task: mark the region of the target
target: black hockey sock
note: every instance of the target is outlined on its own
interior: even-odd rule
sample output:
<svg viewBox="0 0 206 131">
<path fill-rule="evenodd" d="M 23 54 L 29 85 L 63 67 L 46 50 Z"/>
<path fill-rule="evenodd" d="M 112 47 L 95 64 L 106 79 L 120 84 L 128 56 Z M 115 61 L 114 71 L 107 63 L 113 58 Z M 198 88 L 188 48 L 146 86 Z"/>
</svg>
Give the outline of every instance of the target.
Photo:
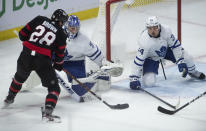
<svg viewBox="0 0 206 131">
<path fill-rule="evenodd" d="M 52 91 L 54 92 L 49 92 L 49 93 L 46 97 L 45 107 L 50 107 L 55 108 L 56 104 L 58 100 L 59 93 Z"/>
</svg>

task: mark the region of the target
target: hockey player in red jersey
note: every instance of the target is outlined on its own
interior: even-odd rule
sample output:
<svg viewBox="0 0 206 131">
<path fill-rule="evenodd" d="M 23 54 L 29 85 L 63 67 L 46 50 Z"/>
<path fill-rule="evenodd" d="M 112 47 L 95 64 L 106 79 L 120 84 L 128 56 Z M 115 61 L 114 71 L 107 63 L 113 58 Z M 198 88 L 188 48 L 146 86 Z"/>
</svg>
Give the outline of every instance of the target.
<svg viewBox="0 0 206 131">
<path fill-rule="evenodd" d="M 60 93 L 60 89 L 54 68 L 60 71 L 63 69 L 63 63 L 64 53 L 66 45 L 66 39 L 67 37 L 62 28 L 62 25 L 67 21 L 68 17 L 65 11 L 61 9 L 57 9 L 52 15 L 51 19 L 43 16 L 37 16 L 22 28 L 19 33 L 19 37 L 23 44 L 23 49 L 17 61 L 17 70 L 11 83 L 9 90 L 8 95 L 4 101 L 6 107 L 7 106 L 13 103 L 15 98 L 17 94 L 21 89 L 22 85 L 26 80 L 33 69 L 38 75 L 41 79 L 42 85 L 48 88 L 48 93 L 45 102 L 45 106 L 42 111 L 43 117 L 48 118 L 51 122 L 53 119 L 52 113 L 55 107 Z M 51 55 L 54 51 L 55 56 L 53 66 L 51 60 Z"/>
</svg>

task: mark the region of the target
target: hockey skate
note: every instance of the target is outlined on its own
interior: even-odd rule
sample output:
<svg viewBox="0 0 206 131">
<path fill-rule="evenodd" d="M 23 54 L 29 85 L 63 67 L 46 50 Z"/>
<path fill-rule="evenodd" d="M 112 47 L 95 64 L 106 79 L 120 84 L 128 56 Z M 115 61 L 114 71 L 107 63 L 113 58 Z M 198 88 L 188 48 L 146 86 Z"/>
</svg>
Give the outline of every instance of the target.
<svg viewBox="0 0 206 131">
<path fill-rule="evenodd" d="M 6 108 L 13 103 L 14 103 L 15 94 L 14 94 L 11 92 L 9 92 L 9 93 L 5 100 L 4 101 L 4 107 L 1 108 Z"/>
<path fill-rule="evenodd" d="M 189 73 L 189 75 L 192 79 L 193 78 L 201 80 L 204 80 L 205 78 L 205 74 L 201 72 L 197 71 L 193 72 L 195 73 Z"/>
<path fill-rule="evenodd" d="M 59 116 L 53 115 L 52 116 L 53 108 L 54 107 L 47 106 L 45 107 L 41 107 L 42 117 L 42 121 L 52 123 L 61 123 L 61 118 Z"/>
</svg>

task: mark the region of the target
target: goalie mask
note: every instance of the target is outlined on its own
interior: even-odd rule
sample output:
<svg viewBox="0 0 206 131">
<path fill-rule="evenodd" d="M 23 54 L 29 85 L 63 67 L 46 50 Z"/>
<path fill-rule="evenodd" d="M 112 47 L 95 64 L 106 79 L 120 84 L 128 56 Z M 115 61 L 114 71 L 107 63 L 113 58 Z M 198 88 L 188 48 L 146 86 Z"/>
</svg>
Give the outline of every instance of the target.
<svg viewBox="0 0 206 131">
<path fill-rule="evenodd" d="M 66 21 L 63 27 L 64 30 L 67 35 L 70 39 L 74 39 L 77 35 L 79 31 L 80 27 L 80 22 L 77 16 L 73 15 L 70 15 L 67 22 Z"/>
</svg>

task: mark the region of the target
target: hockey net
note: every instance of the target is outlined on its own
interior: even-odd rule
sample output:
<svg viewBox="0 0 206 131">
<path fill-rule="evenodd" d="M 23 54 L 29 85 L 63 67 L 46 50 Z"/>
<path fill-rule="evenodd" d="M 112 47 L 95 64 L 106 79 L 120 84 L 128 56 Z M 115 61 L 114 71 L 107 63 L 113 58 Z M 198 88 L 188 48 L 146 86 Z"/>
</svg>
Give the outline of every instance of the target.
<svg viewBox="0 0 206 131">
<path fill-rule="evenodd" d="M 181 35 L 179 29 L 181 29 L 178 21 L 180 17 L 180 8 L 178 3 L 182 0 L 100 0 L 99 5 L 99 11 L 98 16 L 96 20 L 95 26 L 96 26 L 91 39 L 102 51 L 105 56 L 106 56 L 107 60 L 118 61 L 122 62 L 126 67 L 125 63 L 131 63 L 130 57 L 134 57 L 137 49 L 137 41 L 140 34 L 145 28 L 145 20 L 148 16 L 152 16 L 154 15 L 160 17 L 160 22 L 166 24 L 169 20 L 172 27 L 174 34 L 178 35 L 179 40 Z M 99 68 L 89 60 L 87 60 L 87 70 L 94 70 Z M 129 72 L 129 66 L 126 71 Z"/>
</svg>

